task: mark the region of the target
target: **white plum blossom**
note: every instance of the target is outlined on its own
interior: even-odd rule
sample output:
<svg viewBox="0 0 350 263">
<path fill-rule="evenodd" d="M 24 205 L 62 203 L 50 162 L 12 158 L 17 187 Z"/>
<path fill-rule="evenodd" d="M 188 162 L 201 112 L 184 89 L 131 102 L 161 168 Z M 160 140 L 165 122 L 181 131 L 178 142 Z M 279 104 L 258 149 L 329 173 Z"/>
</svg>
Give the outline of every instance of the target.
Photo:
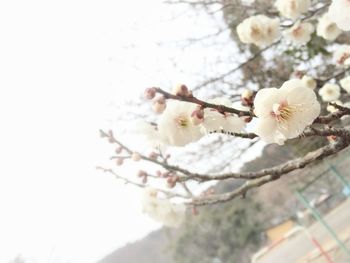
<svg viewBox="0 0 350 263">
<path fill-rule="evenodd" d="M 311 40 L 311 35 L 314 31 L 314 26 L 310 23 L 304 22 L 306 23 L 300 23 L 298 22 L 289 29 L 285 31 L 285 37 L 293 43 L 297 45 L 301 45 L 305 44 Z"/>
<path fill-rule="evenodd" d="M 307 12 L 307 11 L 311 5 L 311 1 L 309 0 L 278 0 L 275 2 L 275 6 L 282 16 L 291 19 L 296 19 L 303 13 Z"/>
<path fill-rule="evenodd" d="M 309 88 L 314 90 L 316 88 L 317 84 L 317 82 L 311 77 L 307 75 L 305 75 L 301 78 L 303 79 L 301 79 L 305 86 Z"/>
<path fill-rule="evenodd" d="M 243 43 L 250 44 L 254 44 L 260 47 L 271 44 L 280 36 L 279 19 L 275 18 L 273 19 L 263 15 L 257 15 L 248 18 L 241 22 L 237 27 L 237 32 L 240 39 Z"/>
<path fill-rule="evenodd" d="M 350 45 L 343 45 L 338 48 L 337 49 L 334 54 L 334 61 L 335 59 L 336 64 L 340 65 L 349 66 L 350 64 Z"/>
<path fill-rule="evenodd" d="M 348 0 L 333 0 L 329 8 L 328 14 L 329 14 L 330 19 L 336 23 L 339 28 L 345 31 L 350 31 L 350 1 Z"/>
<path fill-rule="evenodd" d="M 146 188 L 144 191 L 142 201 L 142 206 L 143 212 L 149 215 L 153 219 L 164 224 L 166 226 L 173 227 L 177 227 L 181 224 L 184 219 L 186 207 L 182 204 L 175 204 L 171 202 L 167 199 L 161 199 L 158 197 L 158 193 L 155 189 L 151 188 Z"/>
<path fill-rule="evenodd" d="M 320 113 L 320 105 L 313 90 L 304 86 L 301 80 L 289 80 L 284 83 L 281 88 L 269 88 L 261 89 L 256 95 L 254 102 L 255 109 L 254 111 L 258 119 L 257 127 L 255 132 L 267 143 L 277 143 L 281 145 L 284 144 L 285 140 L 297 137 L 302 133 L 307 126 L 313 123 Z"/>
<path fill-rule="evenodd" d="M 341 86 L 346 92 L 350 94 L 350 76 L 348 76 L 340 80 L 340 82 L 339 82 Z"/>
<path fill-rule="evenodd" d="M 328 12 L 321 17 L 319 19 L 316 31 L 318 36 L 330 41 L 334 41 L 342 32 L 338 27 L 329 17 Z"/>
<path fill-rule="evenodd" d="M 200 127 L 194 124 L 191 117 L 192 113 L 197 109 L 197 105 L 191 103 L 179 101 L 170 101 L 161 116 L 158 123 L 158 127 L 159 133 L 165 144 L 176 146 L 183 146 L 192 142 L 199 140 L 203 136 L 200 131 Z"/>
<path fill-rule="evenodd" d="M 133 122 L 132 121 L 130 132 L 139 136 L 139 140 L 143 142 L 144 142 L 146 147 L 157 148 L 163 145 L 164 144 L 160 137 L 160 135 L 156 127 L 156 126 L 153 125 L 143 120 L 138 120 Z"/>
<path fill-rule="evenodd" d="M 321 97 L 323 101 L 328 102 L 335 101 L 339 99 L 340 95 L 340 89 L 339 85 L 335 84 L 332 84 L 328 83 L 329 84 L 325 84 L 318 92 Z"/>
<path fill-rule="evenodd" d="M 240 118 L 236 115 L 229 113 L 223 114 L 214 109 L 204 109 L 204 120 L 202 126 L 204 133 L 210 133 L 210 132 L 223 130 L 226 132 L 241 132 L 245 126 L 244 120 Z M 226 98 L 218 98 L 208 101 L 213 104 L 219 105 L 223 105 L 227 107 L 232 107 L 232 104 L 230 100 Z"/>
<path fill-rule="evenodd" d="M 330 104 L 329 104 L 326 109 L 327 109 L 328 112 L 333 113 L 337 111 L 338 110 L 337 108 Z M 339 100 L 331 102 L 334 103 L 340 106 L 343 106 L 343 103 L 340 101 Z"/>
</svg>

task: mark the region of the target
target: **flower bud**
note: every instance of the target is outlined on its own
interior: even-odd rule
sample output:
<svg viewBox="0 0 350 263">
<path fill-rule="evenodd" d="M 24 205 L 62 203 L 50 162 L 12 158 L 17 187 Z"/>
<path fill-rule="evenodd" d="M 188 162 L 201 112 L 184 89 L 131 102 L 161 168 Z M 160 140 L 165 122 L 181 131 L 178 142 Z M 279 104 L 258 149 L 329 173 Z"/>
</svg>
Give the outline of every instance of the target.
<svg viewBox="0 0 350 263">
<path fill-rule="evenodd" d="M 252 106 L 253 104 L 253 98 L 254 94 L 253 91 L 246 89 L 245 89 L 241 95 L 241 97 L 242 105 L 247 106 Z"/>
<path fill-rule="evenodd" d="M 141 159 L 141 155 L 137 152 L 133 152 L 131 157 L 133 161 L 140 161 Z"/>
<path fill-rule="evenodd" d="M 159 170 L 157 170 L 156 173 L 157 176 L 160 177 L 162 176 L 162 172 Z"/>
<path fill-rule="evenodd" d="M 305 73 L 304 72 L 300 70 L 297 70 L 293 72 L 291 76 L 292 80 L 293 78 L 302 79 L 302 77 L 303 77 Z"/>
<path fill-rule="evenodd" d="M 310 76 L 304 75 L 301 80 L 302 80 L 306 87 L 310 88 L 311 89 L 315 89 L 317 85 L 317 82 L 312 78 Z"/>
<path fill-rule="evenodd" d="M 154 98 L 156 94 L 156 89 L 152 87 L 153 88 L 148 88 L 144 91 L 144 95 L 146 99 L 150 100 Z"/>
<path fill-rule="evenodd" d="M 147 175 L 142 178 L 142 183 L 145 184 L 147 183 L 148 179 Z"/>
<path fill-rule="evenodd" d="M 120 154 L 122 152 L 123 148 L 121 147 L 117 147 L 119 148 L 116 148 L 115 152 L 118 154 Z"/>
<path fill-rule="evenodd" d="M 153 106 L 154 111 L 158 114 L 164 113 L 162 112 L 165 110 L 166 106 L 166 101 L 164 97 L 162 96 L 160 97 L 159 97 L 154 101 Z"/>
<path fill-rule="evenodd" d="M 189 97 L 192 96 L 192 92 L 190 92 L 186 85 L 182 84 L 179 84 L 175 86 L 172 93 L 177 96 Z"/>
<path fill-rule="evenodd" d="M 197 216 L 199 214 L 198 209 L 194 206 L 193 205 L 191 212 L 192 210 L 192 214 L 193 216 Z"/>
<path fill-rule="evenodd" d="M 119 166 L 121 166 L 123 164 L 124 160 L 123 158 L 117 158 L 116 160 L 116 164 Z"/>
<path fill-rule="evenodd" d="M 251 116 L 245 116 L 241 118 L 243 119 L 245 123 L 250 123 L 252 121 L 253 117 Z"/>
<path fill-rule="evenodd" d="M 163 178 L 167 178 L 172 174 L 168 171 L 164 172 L 161 174 L 162 179 Z"/>
<path fill-rule="evenodd" d="M 194 125 L 198 125 L 202 123 L 204 120 L 204 111 L 202 109 L 198 109 L 192 112 L 194 113 L 191 114 L 191 118 L 192 122 Z"/>
<path fill-rule="evenodd" d="M 151 152 L 148 157 L 151 159 L 157 160 L 156 159 L 158 158 L 158 154 L 154 152 Z"/>
<path fill-rule="evenodd" d="M 331 136 L 327 136 L 328 141 L 331 142 L 335 142 L 337 138 L 335 135 L 329 135 Z"/>
<path fill-rule="evenodd" d="M 137 176 L 141 178 L 142 177 L 148 176 L 147 175 L 147 173 L 145 171 L 141 170 L 140 169 L 137 175 Z"/>
<path fill-rule="evenodd" d="M 333 113 L 339 110 L 338 109 L 338 108 L 330 104 L 328 104 L 327 108 L 326 108 L 328 112 Z M 344 104 L 340 101 L 339 100 L 331 102 L 334 103 L 340 106 L 341 106 Z"/>
<path fill-rule="evenodd" d="M 178 177 L 176 176 L 171 176 L 167 178 L 167 187 L 170 188 L 174 188 L 176 185 L 176 181 L 177 183 Z"/>
</svg>

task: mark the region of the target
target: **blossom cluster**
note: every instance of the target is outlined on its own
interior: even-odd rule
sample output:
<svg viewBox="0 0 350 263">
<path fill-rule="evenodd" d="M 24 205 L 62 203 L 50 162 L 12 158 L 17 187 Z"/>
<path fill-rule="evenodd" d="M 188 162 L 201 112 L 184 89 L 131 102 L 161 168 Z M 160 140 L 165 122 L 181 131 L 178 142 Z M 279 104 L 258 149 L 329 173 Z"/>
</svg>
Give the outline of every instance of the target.
<svg viewBox="0 0 350 263">
<path fill-rule="evenodd" d="M 160 117 L 151 124 L 144 122 L 139 124 L 139 129 L 154 147 L 165 146 L 182 147 L 198 141 L 209 134 L 218 132 L 235 136 L 242 137 L 252 134 L 266 143 L 274 143 L 282 145 L 288 140 L 302 136 L 306 129 L 318 121 L 322 109 L 326 109 L 332 113 L 337 112 L 340 106 L 350 107 L 350 102 L 341 101 L 341 94 L 350 94 L 350 76 L 338 76 L 338 82 L 334 82 L 331 78 L 325 80 L 319 80 L 307 74 L 300 74 L 285 81 L 278 87 L 266 87 L 256 90 L 244 89 L 238 102 L 225 97 L 213 98 L 205 102 L 196 98 L 191 90 L 184 84 L 178 84 L 169 92 L 153 87 L 146 89 L 144 94 L 146 99 L 151 100 L 153 109 Z M 317 22 L 310 19 L 307 15 L 311 8 L 311 0 L 276 0 L 274 6 L 282 18 L 273 18 L 262 15 L 251 16 L 240 23 L 236 29 L 239 39 L 244 43 L 263 47 L 273 44 L 282 36 L 288 41 L 298 46 L 307 45 L 315 34 L 329 41 L 335 41 L 343 31 L 350 31 L 350 0 L 333 0 L 327 12 L 321 15 Z M 142 202 L 143 211 L 155 220 L 161 222 L 167 226 L 176 227 L 180 225 L 185 216 L 186 206 L 160 197 L 162 193 L 157 189 L 145 187 Z M 339 45 L 333 53 L 333 67 L 337 69 L 347 69 L 350 65 L 350 45 Z M 169 189 L 183 183 L 177 171 L 165 173 L 158 171 L 158 178 L 165 178 Z M 144 157 L 140 153 L 129 151 L 131 160 L 138 161 L 145 159 L 153 160 L 159 164 L 158 154 L 153 152 L 149 157 Z M 146 186 L 149 174 L 141 170 L 138 175 L 142 180 L 143 186 Z M 116 158 L 117 165 L 123 165 L 124 157 Z M 321 101 L 328 103 L 328 107 L 321 107 Z M 117 149 L 117 155 L 123 151 L 122 147 Z M 319 10 L 310 10 L 317 14 Z M 162 160 L 167 164 L 167 157 Z M 286 27 L 285 21 L 290 22 Z"/>
<path fill-rule="evenodd" d="M 284 32 L 285 38 L 296 45 L 303 45 L 309 42 L 312 34 L 315 30 L 315 26 L 311 23 L 303 21 L 308 17 L 302 17 L 303 14 L 307 13 L 311 5 L 311 0 L 278 0 L 275 2 L 275 6 L 283 18 L 292 20 L 293 25 Z M 254 44 L 260 47 L 272 44 L 275 41 L 281 36 L 280 22 L 280 18 L 271 18 L 264 15 L 256 15 L 248 18 L 241 22 L 237 27 L 237 33 L 241 42 L 248 44 Z M 329 8 L 328 12 L 323 15 L 319 20 L 316 29 L 317 35 L 327 40 L 333 41 L 344 31 L 350 31 L 350 0 L 333 0 Z"/>
</svg>

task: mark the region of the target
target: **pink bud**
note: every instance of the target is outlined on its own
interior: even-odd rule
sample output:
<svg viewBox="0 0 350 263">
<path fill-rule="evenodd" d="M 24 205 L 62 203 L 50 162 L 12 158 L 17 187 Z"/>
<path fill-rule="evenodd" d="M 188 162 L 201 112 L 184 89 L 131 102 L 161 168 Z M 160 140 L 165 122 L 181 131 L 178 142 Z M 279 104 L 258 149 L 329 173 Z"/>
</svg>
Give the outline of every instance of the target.
<svg viewBox="0 0 350 263">
<path fill-rule="evenodd" d="M 120 154 L 122 152 L 123 148 L 121 147 L 117 147 L 119 148 L 116 148 L 115 152 L 118 154 Z"/>
<path fill-rule="evenodd" d="M 148 179 L 147 175 L 146 177 L 145 175 L 142 180 L 142 183 L 145 184 L 147 183 Z"/>
<path fill-rule="evenodd" d="M 157 170 L 156 173 L 157 176 L 160 177 L 162 176 L 162 172 L 159 170 Z"/>
<path fill-rule="evenodd" d="M 169 177 L 168 176 L 166 183 L 167 181 L 167 187 L 170 188 L 174 188 L 176 184 L 176 181 L 173 176 Z"/>
<path fill-rule="evenodd" d="M 166 105 L 166 101 L 164 97 L 162 96 L 163 97 L 159 97 L 154 101 L 153 106 L 154 111 L 159 114 L 163 113 L 164 109 L 165 111 Z"/>
<path fill-rule="evenodd" d="M 328 141 L 331 142 L 335 142 L 337 138 L 336 136 L 332 135 L 328 136 L 327 137 Z"/>
<path fill-rule="evenodd" d="M 116 164 L 119 166 L 121 166 L 123 164 L 124 160 L 123 158 L 117 158 L 116 160 Z"/>
<path fill-rule="evenodd" d="M 242 92 L 241 96 L 242 98 L 247 99 L 251 99 L 253 95 L 253 92 L 250 90 L 246 89 Z"/>
<path fill-rule="evenodd" d="M 179 84 L 175 86 L 173 90 L 173 94 L 177 96 L 190 97 L 192 96 L 192 92 L 190 92 L 186 85 L 182 84 Z"/>
<path fill-rule="evenodd" d="M 171 173 L 167 171 L 168 172 L 163 172 L 161 175 L 162 178 L 168 178 L 171 174 Z"/>
<path fill-rule="evenodd" d="M 142 177 L 147 176 L 147 173 L 145 172 L 146 171 L 140 170 L 137 175 L 137 176 L 141 178 Z"/>
<path fill-rule="evenodd" d="M 149 154 L 149 158 L 152 159 L 156 160 L 158 158 L 158 154 L 154 152 L 152 152 Z"/>
<path fill-rule="evenodd" d="M 140 161 L 141 159 L 141 155 L 137 152 L 133 152 L 132 156 L 131 157 L 133 161 Z"/>
<path fill-rule="evenodd" d="M 293 72 L 291 78 L 295 78 L 300 79 L 304 76 L 305 73 L 304 72 L 300 70 L 297 70 Z"/>
<path fill-rule="evenodd" d="M 202 123 L 204 120 L 204 111 L 202 109 L 198 109 L 192 112 L 194 113 L 191 114 L 191 118 L 192 122 L 194 125 L 198 125 Z"/>
<path fill-rule="evenodd" d="M 250 116 L 245 116 L 243 117 L 242 117 L 245 123 L 250 123 L 251 122 L 253 118 Z"/>
<path fill-rule="evenodd" d="M 253 104 L 253 98 L 254 94 L 253 91 L 246 89 L 246 91 L 245 89 L 241 95 L 241 102 L 243 106 L 252 106 Z"/>
<path fill-rule="evenodd" d="M 152 87 L 153 88 L 147 88 L 144 93 L 145 98 L 150 100 L 154 98 L 156 94 L 156 89 Z"/>
</svg>

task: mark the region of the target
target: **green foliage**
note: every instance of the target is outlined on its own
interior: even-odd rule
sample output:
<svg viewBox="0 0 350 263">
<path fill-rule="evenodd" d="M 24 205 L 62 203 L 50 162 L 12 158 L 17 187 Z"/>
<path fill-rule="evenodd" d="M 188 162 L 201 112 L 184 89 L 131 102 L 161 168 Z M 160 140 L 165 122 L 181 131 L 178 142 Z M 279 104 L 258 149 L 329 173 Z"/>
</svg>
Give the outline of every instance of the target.
<svg viewBox="0 0 350 263">
<path fill-rule="evenodd" d="M 263 227 L 257 216 L 260 210 L 260 204 L 253 201 L 248 198 L 220 205 L 208 207 L 201 210 L 199 215 L 188 220 L 185 225 L 181 228 L 178 239 L 175 243 L 173 250 L 175 262 L 184 263 L 196 263 L 200 262 L 205 263 L 212 263 L 215 258 L 221 260 L 221 262 L 235 262 L 240 263 L 249 262 L 251 253 L 256 251 L 262 242 L 261 238 L 261 234 Z"/>
<path fill-rule="evenodd" d="M 317 55 L 330 56 L 331 54 L 326 48 L 327 44 L 326 40 L 316 35 L 315 31 L 311 36 L 311 40 L 305 45 L 299 46 L 290 45 L 288 49 L 284 51 L 284 54 L 293 57 L 298 63 L 308 61 L 313 58 L 317 56 Z"/>
</svg>

